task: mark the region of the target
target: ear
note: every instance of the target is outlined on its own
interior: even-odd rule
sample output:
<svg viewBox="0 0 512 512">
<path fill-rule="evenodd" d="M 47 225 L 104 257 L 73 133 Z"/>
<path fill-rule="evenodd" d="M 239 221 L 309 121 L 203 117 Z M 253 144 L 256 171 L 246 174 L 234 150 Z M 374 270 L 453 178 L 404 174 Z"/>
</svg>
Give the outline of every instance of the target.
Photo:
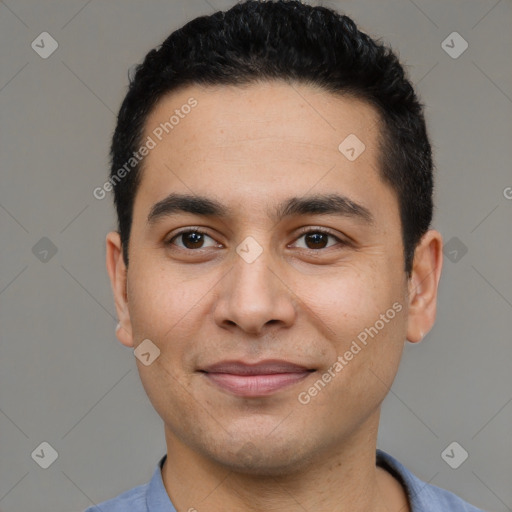
<svg viewBox="0 0 512 512">
<path fill-rule="evenodd" d="M 407 334 L 407 340 L 414 343 L 419 342 L 431 329 L 435 321 L 438 286 L 441 274 L 443 260 L 442 249 L 442 236 L 437 230 L 429 230 L 422 238 L 415 250 L 412 273 L 408 283 L 409 291 L 409 308 Z"/>
<path fill-rule="evenodd" d="M 119 232 L 109 232 L 106 238 L 106 266 L 109 275 L 114 296 L 115 304 L 119 321 L 119 325 L 116 331 L 116 336 L 122 344 L 128 347 L 133 347 L 132 329 L 128 306 L 127 287 L 127 270 L 122 253 L 122 246 Z"/>
</svg>

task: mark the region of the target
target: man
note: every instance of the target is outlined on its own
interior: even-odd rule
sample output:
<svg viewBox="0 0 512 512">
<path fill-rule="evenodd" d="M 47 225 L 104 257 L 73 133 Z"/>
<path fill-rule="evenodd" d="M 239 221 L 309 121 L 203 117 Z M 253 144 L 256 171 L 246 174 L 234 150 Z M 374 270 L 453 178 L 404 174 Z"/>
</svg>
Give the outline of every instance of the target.
<svg viewBox="0 0 512 512">
<path fill-rule="evenodd" d="M 120 230 L 107 235 L 107 265 L 119 320 L 117 335 L 122 344 L 134 349 L 141 380 L 151 402 L 164 421 L 167 450 L 149 482 L 88 510 L 96 512 L 223 511 L 477 511 L 452 493 L 421 481 L 390 455 L 376 449 L 380 408 L 396 374 L 405 341 L 418 343 L 434 324 L 442 257 L 442 236 L 430 227 L 432 215 L 433 164 L 422 108 L 394 53 L 359 31 L 351 19 L 321 7 L 312 7 L 295 1 L 249 2 L 194 20 L 174 33 L 139 66 L 120 111 L 112 145 L 112 165 L 109 186 L 114 192 Z"/>
</svg>

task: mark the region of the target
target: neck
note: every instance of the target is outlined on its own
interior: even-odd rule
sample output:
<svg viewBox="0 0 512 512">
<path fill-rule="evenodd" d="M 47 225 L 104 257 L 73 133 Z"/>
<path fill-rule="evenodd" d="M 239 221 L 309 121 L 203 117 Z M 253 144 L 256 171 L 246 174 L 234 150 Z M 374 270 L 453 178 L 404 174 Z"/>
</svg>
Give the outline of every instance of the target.
<svg viewBox="0 0 512 512">
<path fill-rule="evenodd" d="M 398 481 L 385 470 L 376 466 L 376 443 L 378 419 L 377 423 L 333 451 L 332 446 L 314 455 L 315 459 L 296 471 L 280 475 L 250 474 L 237 472 L 191 449 L 166 429 L 166 436 L 168 456 L 162 469 L 162 476 L 166 490 L 177 510 L 207 510 L 211 512 L 222 512 L 229 510 L 256 512 L 275 510 L 282 512 L 293 512 L 307 510 L 345 512 L 380 512 L 395 510 L 406 512 L 410 510 L 404 490 Z"/>
</svg>

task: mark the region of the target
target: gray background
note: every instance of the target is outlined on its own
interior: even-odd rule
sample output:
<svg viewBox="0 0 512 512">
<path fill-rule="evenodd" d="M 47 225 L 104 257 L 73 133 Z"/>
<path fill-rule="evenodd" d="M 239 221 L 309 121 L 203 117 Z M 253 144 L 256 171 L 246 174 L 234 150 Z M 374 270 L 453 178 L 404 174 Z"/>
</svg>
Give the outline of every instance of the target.
<svg viewBox="0 0 512 512">
<path fill-rule="evenodd" d="M 102 201 L 93 198 L 92 189 L 103 184 L 108 172 L 108 149 L 117 111 L 126 89 L 128 69 L 175 29 L 193 17 L 229 7 L 234 1 L 211 0 L 163 1 L 8 0 L 0 4 L 0 46 L 2 75 L 0 79 L 1 147 L 0 229 L 2 237 L 0 287 L 1 342 L 0 351 L 0 508 L 3 512 L 78 511 L 148 480 L 165 449 L 162 422 L 152 408 L 140 384 L 132 352 L 115 339 L 115 310 L 105 266 L 105 234 L 116 226 L 110 195 Z M 437 165 L 437 206 L 434 225 L 451 244 L 446 247 L 437 323 L 420 345 L 407 344 L 400 371 L 384 404 L 378 446 L 392 454 L 423 480 L 450 490 L 479 507 L 492 511 L 512 510 L 512 403 L 511 355 L 512 279 L 511 194 L 512 126 L 512 62 L 510 58 L 512 9 L 510 0 L 450 1 L 441 0 L 359 1 L 322 2 L 353 16 L 361 29 L 392 44 L 402 57 L 424 103 Z M 43 60 L 30 46 L 43 30 L 49 32 L 60 46 L 51 56 Z M 470 454 L 458 470 L 449 467 L 440 454 L 454 440 Z M 59 452 L 56 462 L 43 470 L 30 456 L 43 440 Z M 455 30 L 470 44 L 467 50 L 454 60 L 440 44 Z M 49 238 L 58 251 L 45 253 L 48 245 Z"/>
</svg>

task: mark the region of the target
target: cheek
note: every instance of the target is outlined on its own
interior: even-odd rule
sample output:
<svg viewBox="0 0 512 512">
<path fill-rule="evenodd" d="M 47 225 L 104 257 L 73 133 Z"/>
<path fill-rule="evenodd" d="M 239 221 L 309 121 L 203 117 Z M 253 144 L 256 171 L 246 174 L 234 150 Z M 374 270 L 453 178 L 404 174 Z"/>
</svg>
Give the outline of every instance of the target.
<svg viewBox="0 0 512 512">
<path fill-rule="evenodd" d="M 326 327 L 328 327 L 326 336 L 333 338 L 337 333 L 342 341 L 347 341 L 347 337 L 356 336 L 358 332 L 374 323 L 392 304 L 393 291 L 390 287 L 390 283 L 379 279 L 374 273 L 364 270 L 342 268 L 325 279 L 313 278 L 314 282 L 309 280 L 302 285 L 304 300 Z"/>
<path fill-rule="evenodd" d="M 129 292 L 129 307 L 135 345 L 148 338 L 158 347 L 160 354 L 150 365 L 146 366 L 137 360 L 137 365 L 141 382 L 152 405 L 166 423 L 173 424 L 172 418 L 188 417 L 193 425 L 197 411 L 190 399 L 190 395 L 187 391 L 190 386 L 190 340 L 196 338 L 194 331 L 199 328 L 198 322 L 193 319 L 196 309 L 203 295 L 201 283 L 194 281 L 184 282 L 183 276 L 154 264 L 145 263 L 144 267 L 134 265 L 131 269 Z"/>
<path fill-rule="evenodd" d="M 382 371 L 382 377 L 386 382 L 396 369 L 403 347 L 407 325 L 405 299 L 402 288 L 392 278 L 392 269 L 387 272 L 369 273 L 347 280 L 332 301 L 335 311 L 331 309 L 330 317 L 336 319 L 335 331 L 339 334 L 336 344 L 337 355 L 343 355 L 348 351 L 357 352 L 352 356 L 347 354 L 351 361 L 351 370 L 364 374 Z"/>
<path fill-rule="evenodd" d="M 361 304 L 359 311 L 355 311 L 352 320 L 350 333 L 343 347 L 338 346 L 338 354 L 342 355 L 347 362 L 345 377 L 353 387 L 356 404 L 359 400 L 377 405 L 383 399 L 392 383 L 397 371 L 403 349 L 407 326 L 406 313 L 403 297 L 398 293 L 393 294 L 389 293 L 381 294 L 380 301 L 376 301 L 376 294 L 371 295 L 375 300 L 366 304 Z"/>
<path fill-rule="evenodd" d="M 391 387 L 397 371 L 403 348 L 406 328 L 404 307 L 398 312 L 402 303 L 396 302 L 387 304 L 375 314 L 375 308 L 360 310 L 338 318 L 336 341 L 331 340 L 331 351 L 329 363 L 319 372 L 318 379 L 325 377 L 330 381 L 324 386 L 321 382 L 313 383 L 311 388 L 302 390 L 311 398 L 311 411 L 315 410 L 319 415 L 324 411 L 329 411 L 326 421 L 326 428 L 336 429 L 338 425 L 347 425 L 349 431 L 366 420 L 382 402 Z M 382 313 L 385 320 L 380 319 Z"/>
<path fill-rule="evenodd" d="M 168 266 L 147 263 L 143 266 L 134 266 L 132 270 L 129 303 L 132 328 L 136 345 L 148 337 L 160 350 L 161 372 L 168 371 L 186 387 L 197 362 L 199 352 L 198 347 L 204 346 L 204 334 L 209 315 L 209 297 L 220 277 L 216 272 L 203 273 L 200 277 L 193 277 Z M 143 366 L 140 373 L 145 373 Z M 167 377 L 162 374 L 162 379 Z"/>
<path fill-rule="evenodd" d="M 340 355 L 344 360 L 341 372 L 334 372 L 337 376 L 333 381 L 332 392 L 346 393 L 347 385 L 353 394 L 353 405 L 374 395 L 377 400 L 391 383 L 397 369 L 404 343 L 407 325 L 406 319 L 407 315 L 405 298 L 401 284 L 395 281 L 391 269 L 387 272 L 356 271 L 352 269 L 337 280 L 331 280 L 329 286 L 321 286 L 322 291 L 315 294 L 311 293 L 312 287 L 308 288 L 307 303 L 311 308 L 330 346 L 329 354 L 324 372 L 333 366 Z M 327 394 L 317 402 L 327 404 L 332 397 L 328 398 Z"/>
<path fill-rule="evenodd" d="M 134 266 L 130 279 L 130 290 L 129 303 L 132 326 L 140 335 L 149 337 L 149 334 L 165 339 L 173 332 L 188 315 L 193 314 L 193 308 L 201 301 L 205 284 L 198 281 L 185 280 L 181 274 L 170 268 L 165 268 L 147 261 L 143 268 Z"/>
</svg>

